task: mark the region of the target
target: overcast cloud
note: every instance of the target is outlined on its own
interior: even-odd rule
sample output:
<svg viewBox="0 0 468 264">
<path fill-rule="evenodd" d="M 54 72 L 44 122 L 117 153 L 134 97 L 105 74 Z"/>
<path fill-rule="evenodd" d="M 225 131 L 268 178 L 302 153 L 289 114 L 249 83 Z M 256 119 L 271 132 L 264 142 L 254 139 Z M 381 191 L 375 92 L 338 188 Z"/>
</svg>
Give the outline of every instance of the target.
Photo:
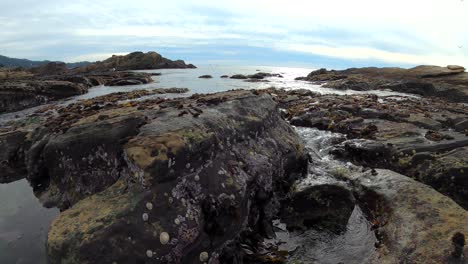
<svg viewBox="0 0 468 264">
<path fill-rule="evenodd" d="M 97 1 L 79 0 L 69 1 L 47 0 L 0 0 L 0 54 L 14 57 L 71 61 L 103 59 L 113 54 L 126 53 L 137 50 L 147 51 L 155 50 L 170 58 L 179 58 L 196 63 L 274 64 L 280 66 L 323 66 L 340 68 L 353 66 L 376 65 L 410 66 L 420 64 L 431 64 L 438 65 L 457 64 L 468 66 L 468 1 L 458 0 L 394 0 L 390 1 L 372 0 L 291 0 L 287 1 L 247 0 L 226 1 L 218 0 L 173 0 L 169 1 L 141 0 L 128 1 L 118 0 Z"/>
</svg>

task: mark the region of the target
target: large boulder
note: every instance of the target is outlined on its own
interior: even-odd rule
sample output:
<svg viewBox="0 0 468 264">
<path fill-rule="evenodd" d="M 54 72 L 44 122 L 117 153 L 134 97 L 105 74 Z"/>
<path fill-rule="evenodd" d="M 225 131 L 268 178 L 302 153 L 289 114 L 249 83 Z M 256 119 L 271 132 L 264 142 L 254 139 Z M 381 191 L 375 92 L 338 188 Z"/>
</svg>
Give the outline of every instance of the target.
<svg viewBox="0 0 468 264">
<path fill-rule="evenodd" d="M 377 170 L 373 172 L 361 173 L 346 176 L 360 189 L 357 193 L 360 201 L 366 204 L 370 210 L 380 242 L 377 255 L 371 263 L 465 263 L 456 252 L 461 251 L 466 257 L 468 254 L 468 248 L 452 242 L 462 236 L 468 234 L 468 226 L 466 222 L 468 218 L 468 212 L 447 197 L 439 193 L 430 187 L 399 174 L 388 170 Z"/>
<path fill-rule="evenodd" d="M 225 251 L 226 244 L 235 245 L 241 234 L 250 233 L 261 235 L 271 228 L 272 219 L 278 212 L 278 200 L 285 195 L 293 181 L 302 174 L 306 164 L 302 146 L 294 130 L 281 118 L 274 102 L 269 95 L 259 96 L 247 91 L 234 91 L 211 95 L 195 95 L 187 99 L 162 100 L 158 99 L 140 102 L 137 107 L 129 106 L 92 111 L 90 116 L 84 111 L 75 123 L 68 121 L 69 128 L 52 121 L 47 125 L 48 132 L 38 131 L 30 151 L 28 160 L 29 178 L 47 186 L 48 198 L 58 194 L 65 210 L 52 224 L 48 238 L 48 252 L 51 263 L 222 263 L 221 259 L 240 257 L 241 251 Z"/>
</svg>

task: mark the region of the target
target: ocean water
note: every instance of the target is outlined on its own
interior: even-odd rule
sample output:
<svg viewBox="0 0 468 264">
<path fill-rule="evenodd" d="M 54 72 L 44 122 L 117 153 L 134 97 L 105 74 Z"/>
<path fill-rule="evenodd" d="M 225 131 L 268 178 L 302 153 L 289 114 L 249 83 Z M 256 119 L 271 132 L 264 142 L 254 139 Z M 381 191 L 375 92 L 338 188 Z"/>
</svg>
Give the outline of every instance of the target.
<svg viewBox="0 0 468 264">
<path fill-rule="evenodd" d="M 307 89 L 322 94 L 337 94 L 341 95 L 348 94 L 362 94 L 373 93 L 381 96 L 394 95 L 409 96 L 406 94 L 389 91 L 364 91 L 340 90 L 325 88 L 320 85 L 316 85 L 306 81 L 296 81 L 295 78 L 306 76 L 315 69 L 307 68 L 273 67 L 269 66 L 233 66 L 211 65 L 203 65 L 196 69 L 173 69 L 151 70 L 142 70 L 136 72 L 161 73 L 161 76 L 153 76 L 154 83 L 142 85 L 112 87 L 100 86 L 91 88 L 87 94 L 75 98 L 74 100 L 87 99 L 103 95 L 114 92 L 126 92 L 138 89 L 172 88 L 173 87 L 189 89 L 188 95 L 196 93 L 209 93 L 225 91 L 235 89 L 262 89 L 271 87 L 288 89 Z M 225 78 L 219 76 L 226 75 L 242 74 L 247 75 L 258 73 L 256 72 L 276 73 L 281 74 L 283 78 L 277 77 L 265 78 L 266 82 L 248 82 L 244 80 Z M 214 78 L 208 79 L 197 78 L 203 75 L 210 75 Z"/>
</svg>

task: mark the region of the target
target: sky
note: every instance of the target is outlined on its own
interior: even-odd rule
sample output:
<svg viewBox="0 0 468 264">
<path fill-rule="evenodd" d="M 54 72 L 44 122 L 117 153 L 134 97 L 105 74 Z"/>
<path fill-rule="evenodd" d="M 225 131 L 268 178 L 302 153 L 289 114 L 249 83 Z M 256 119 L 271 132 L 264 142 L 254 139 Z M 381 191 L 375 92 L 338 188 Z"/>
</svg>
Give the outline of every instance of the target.
<svg viewBox="0 0 468 264">
<path fill-rule="evenodd" d="M 115 0 L 75 0 L 71 1 L 55 0 L 0 0 L 0 55 L 38 60 L 49 59 L 69 62 L 102 60 L 114 54 L 124 54 L 134 51 L 155 51 L 170 59 L 181 59 L 196 64 L 266 65 L 281 66 L 343 68 L 369 66 L 389 66 L 410 67 L 422 64 L 446 66 L 452 63 L 468 67 L 468 0 L 291 0 L 285 1 L 263 0 L 135 0 L 131 1 Z"/>
</svg>

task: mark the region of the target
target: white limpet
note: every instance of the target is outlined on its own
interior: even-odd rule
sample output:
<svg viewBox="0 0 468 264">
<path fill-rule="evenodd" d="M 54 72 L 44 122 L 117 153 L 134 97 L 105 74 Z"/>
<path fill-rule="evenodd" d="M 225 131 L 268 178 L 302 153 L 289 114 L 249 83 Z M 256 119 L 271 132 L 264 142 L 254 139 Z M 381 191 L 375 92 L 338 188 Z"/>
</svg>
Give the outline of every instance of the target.
<svg viewBox="0 0 468 264">
<path fill-rule="evenodd" d="M 153 256 L 153 252 L 151 250 L 147 250 L 146 253 L 146 254 L 148 258 L 152 258 Z"/>
<path fill-rule="evenodd" d="M 150 216 L 146 213 L 143 213 L 142 217 L 143 221 L 146 221 L 144 222 L 148 221 L 149 217 Z"/>
<path fill-rule="evenodd" d="M 194 179 L 196 180 L 194 181 L 199 181 L 200 180 L 200 176 L 199 175 L 195 175 Z"/>
<path fill-rule="evenodd" d="M 189 169 L 191 165 L 190 163 L 187 163 L 186 166 L 187 169 Z"/>
<path fill-rule="evenodd" d="M 180 219 L 178 218 L 177 217 L 174 221 L 174 222 L 176 225 L 180 225 Z"/>
<path fill-rule="evenodd" d="M 146 204 L 146 208 L 149 210 L 152 210 L 153 208 L 153 204 L 151 202 L 147 202 Z"/>
<path fill-rule="evenodd" d="M 168 233 L 166 232 L 162 232 L 160 235 L 160 243 L 164 245 L 165 245 L 169 242 L 170 238 Z"/>
<path fill-rule="evenodd" d="M 208 261 L 209 257 L 209 256 L 208 252 L 201 252 L 199 256 L 199 258 L 201 262 L 205 262 Z"/>
</svg>

